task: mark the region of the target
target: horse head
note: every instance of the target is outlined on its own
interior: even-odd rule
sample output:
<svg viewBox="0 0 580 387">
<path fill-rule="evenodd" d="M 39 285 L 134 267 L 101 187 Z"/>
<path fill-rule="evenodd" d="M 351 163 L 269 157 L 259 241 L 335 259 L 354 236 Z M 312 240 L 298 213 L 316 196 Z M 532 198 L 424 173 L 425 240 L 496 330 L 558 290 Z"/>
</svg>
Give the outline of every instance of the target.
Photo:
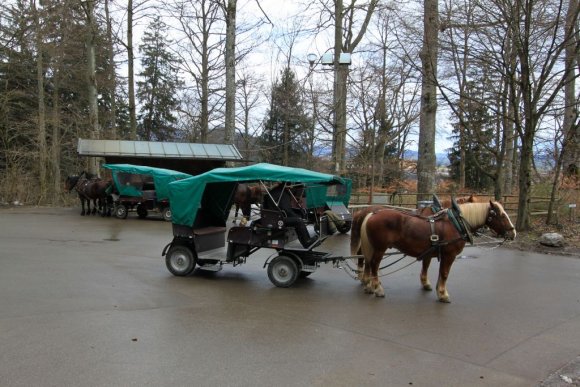
<svg viewBox="0 0 580 387">
<path fill-rule="evenodd" d="M 488 211 L 486 222 L 486 225 L 499 236 L 507 239 L 514 240 L 516 236 L 516 232 L 515 228 L 508 215 L 503 207 L 500 203 L 496 201 L 490 200 L 490 205 Z"/>
<path fill-rule="evenodd" d="M 80 177 L 80 175 L 69 175 L 71 176 L 67 176 L 67 177 L 64 184 L 64 190 L 66 193 L 70 193 L 75 187 L 77 184 Z"/>
</svg>

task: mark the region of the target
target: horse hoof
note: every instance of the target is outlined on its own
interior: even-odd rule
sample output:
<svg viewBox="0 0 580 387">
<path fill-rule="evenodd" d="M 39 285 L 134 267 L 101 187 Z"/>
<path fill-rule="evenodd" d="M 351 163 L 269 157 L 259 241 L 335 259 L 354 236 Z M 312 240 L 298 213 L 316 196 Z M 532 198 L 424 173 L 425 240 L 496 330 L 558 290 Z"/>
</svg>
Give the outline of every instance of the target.
<svg viewBox="0 0 580 387">
<path fill-rule="evenodd" d="M 382 298 L 386 297 L 385 296 L 385 294 L 383 290 L 379 291 L 376 291 L 375 293 L 375 297 Z"/>
<path fill-rule="evenodd" d="M 431 284 L 426 284 L 422 286 L 422 289 L 426 291 L 432 291 L 432 287 Z"/>
<path fill-rule="evenodd" d="M 445 296 L 443 297 L 439 297 L 439 302 L 444 303 L 451 303 L 449 296 Z"/>
<path fill-rule="evenodd" d="M 364 291 L 365 294 L 372 294 L 375 292 L 369 287 L 365 286 Z"/>
</svg>

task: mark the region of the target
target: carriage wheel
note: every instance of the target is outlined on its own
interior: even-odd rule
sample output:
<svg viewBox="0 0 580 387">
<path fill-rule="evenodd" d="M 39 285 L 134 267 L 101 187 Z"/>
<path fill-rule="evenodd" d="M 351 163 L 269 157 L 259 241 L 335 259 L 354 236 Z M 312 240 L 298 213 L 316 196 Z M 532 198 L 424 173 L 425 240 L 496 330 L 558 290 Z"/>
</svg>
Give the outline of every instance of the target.
<svg viewBox="0 0 580 387">
<path fill-rule="evenodd" d="M 298 277 L 299 272 L 298 267 L 295 261 L 291 258 L 285 255 L 279 255 L 270 262 L 267 270 L 269 279 L 275 286 L 284 288 L 292 286 Z"/>
<path fill-rule="evenodd" d="M 188 247 L 181 245 L 171 246 L 166 256 L 166 264 L 167 268 L 173 275 L 178 276 L 186 276 L 193 272 L 196 262 L 194 256 L 192 252 Z"/>
<path fill-rule="evenodd" d="M 171 221 L 172 217 L 172 215 L 170 207 L 165 207 L 162 211 L 162 216 L 165 221 Z"/>
<path fill-rule="evenodd" d="M 120 219 L 126 219 L 128 214 L 128 211 L 126 206 L 122 204 L 120 204 L 116 206 L 114 212 L 116 217 Z"/>
<path fill-rule="evenodd" d="M 347 221 L 343 226 L 339 228 L 339 232 L 343 234 L 344 234 L 348 233 L 351 229 L 352 225 L 352 221 Z"/>
<path fill-rule="evenodd" d="M 139 218 L 142 219 L 146 218 L 148 214 L 148 212 L 144 205 L 143 204 L 139 204 L 137 207 L 136 211 Z"/>
</svg>

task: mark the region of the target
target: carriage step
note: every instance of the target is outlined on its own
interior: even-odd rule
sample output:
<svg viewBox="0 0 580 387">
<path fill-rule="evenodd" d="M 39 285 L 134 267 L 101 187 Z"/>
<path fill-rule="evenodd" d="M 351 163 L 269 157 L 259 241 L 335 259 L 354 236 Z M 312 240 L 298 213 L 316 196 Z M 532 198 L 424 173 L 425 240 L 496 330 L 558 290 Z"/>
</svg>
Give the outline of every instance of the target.
<svg viewBox="0 0 580 387">
<path fill-rule="evenodd" d="M 207 263 L 199 266 L 199 269 L 207 271 L 217 272 L 222 270 L 222 266 L 221 262 L 218 262 L 214 264 L 210 263 Z"/>
</svg>

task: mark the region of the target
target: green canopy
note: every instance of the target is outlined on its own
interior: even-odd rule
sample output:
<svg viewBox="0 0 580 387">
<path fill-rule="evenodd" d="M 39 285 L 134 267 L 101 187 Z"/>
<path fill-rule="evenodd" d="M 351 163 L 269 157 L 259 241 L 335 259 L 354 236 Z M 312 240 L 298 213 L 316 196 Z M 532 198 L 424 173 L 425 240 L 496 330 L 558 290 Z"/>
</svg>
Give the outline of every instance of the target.
<svg viewBox="0 0 580 387">
<path fill-rule="evenodd" d="M 104 164 L 103 167 L 111 170 L 114 182 L 120 195 L 138 197 L 142 196 L 142 184 L 138 185 L 124 184 L 119 175 L 126 174 L 152 176 L 155 187 L 157 201 L 169 198 L 168 184 L 174 181 L 191 177 L 191 175 L 185 173 L 167 169 L 129 164 Z"/>
<path fill-rule="evenodd" d="M 318 184 L 314 185 L 310 184 L 306 184 L 306 191 L 307 207 L 310 208 L 323 207 L 336 202 L 342 203 L 346 206 L 348 206 L 351 194 L 352 186 L 352 180 L 343 177 L 343 183 L 339 185 L 322 185 Z"/>
<path fill-rule="evenodd" d="M 312 184 L 316 183 L 331 184 L 344 184 L 345 180 L 341 177 L 312 171 L 300 168 L 285 167 L 266 163 L 262 163 L 249 166 L 236 168 L 217 168 L 197 176 L 174 182 L 169 184 L 169 195 L 173 224 L 191 227 L 197 224 L 201 226 L 214 225 L 209 223 L 213 220 L 226 221 L 232 203 L 234 191 L 238 183 L 245 182 L 265 181 Z"/>
</svg>

